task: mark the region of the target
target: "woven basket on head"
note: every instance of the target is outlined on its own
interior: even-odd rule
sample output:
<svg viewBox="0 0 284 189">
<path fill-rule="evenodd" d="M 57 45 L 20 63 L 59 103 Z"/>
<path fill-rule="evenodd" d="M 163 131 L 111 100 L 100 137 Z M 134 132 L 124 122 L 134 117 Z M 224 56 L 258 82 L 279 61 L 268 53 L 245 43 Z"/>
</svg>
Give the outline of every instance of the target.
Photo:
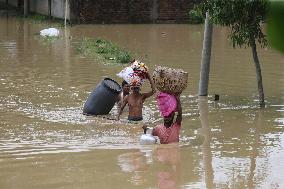
<svg viewBox="0 0 284 189">
<path fill-rule="evenodd" d="M 181 69 L 176 69 L 165 67 L 157 66 L 159 67 L 156 67 L 153 73 L 153 80 L 155 84 L 157 89 L 162 92 L 171 93 L 180 93 L 187 87 L 188 77 L 188 73 L 184 71 Z"/>
</svg>

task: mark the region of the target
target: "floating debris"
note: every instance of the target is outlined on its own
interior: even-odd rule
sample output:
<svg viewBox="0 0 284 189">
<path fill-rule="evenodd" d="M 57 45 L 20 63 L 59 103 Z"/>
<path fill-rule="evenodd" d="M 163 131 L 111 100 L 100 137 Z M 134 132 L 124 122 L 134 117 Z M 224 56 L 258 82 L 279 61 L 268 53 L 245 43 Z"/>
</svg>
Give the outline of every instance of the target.
<svg viewBox="0 0 284 189">
<path fill-rule="evenodd" d="M 43 37 L 58 37 L 59 35 L 59 30 L 55 28 L 47 28 L 49 29 L 44 29 L 40 31 L 40 35 Z"/>
</svg>

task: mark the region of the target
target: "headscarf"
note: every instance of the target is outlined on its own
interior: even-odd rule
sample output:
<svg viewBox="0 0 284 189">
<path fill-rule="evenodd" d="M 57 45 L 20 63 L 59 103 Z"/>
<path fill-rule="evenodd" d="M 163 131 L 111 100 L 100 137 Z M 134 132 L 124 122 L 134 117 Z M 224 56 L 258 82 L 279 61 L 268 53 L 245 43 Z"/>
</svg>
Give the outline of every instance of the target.
<svg viewBox="0 0 284 189">
<path fill-rule="evenodd" d="M 168 117 L 172 112 L 176 111 L 177 107 L 177 101 L 175 96 L 167 93 L 160 92 L 156 99 L 157 99 L 157 101 L 158 107 L 160 112 L 163 117 Z"/>
</svg>

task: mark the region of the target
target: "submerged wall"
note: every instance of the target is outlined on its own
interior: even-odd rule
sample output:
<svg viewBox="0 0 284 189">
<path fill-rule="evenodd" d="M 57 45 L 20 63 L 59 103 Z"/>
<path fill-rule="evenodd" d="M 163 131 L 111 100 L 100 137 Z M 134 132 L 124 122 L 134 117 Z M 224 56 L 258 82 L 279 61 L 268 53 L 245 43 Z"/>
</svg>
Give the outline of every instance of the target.
<svg viewBox="0 0 284 189">
<path fill-rule="evenodd" d="M 30 12 L 34 12 L 45 15 L 48 15 L 48 0 L 41 1 L 39 0 L 30 0 Z"/>
<path fill-rule="evenodd" d="M 77 16 L 78 20 L 82 23 L 158 23 L 162 22 L 175 23 L 185 23 L 188 19 L 187 12 L 197 3 L 201 0 L 79 0 L 77 6 L 74 10 L 78 9 Z"/>
<path fill-rule="evenodd" d="M 63 0 L 52 0 L 51 4 L 52 6 L 51 13 L 52 11 L 52 16 L 55 17 L 60 18 L 64 18 L 65 16 L 65 2 L 67 1 Z M 67 4 L 67 18 L 68 20 L 70 16 L 69 16 L 70 11 L 69 4 Z M 36 0 L 39 1 L 43 1 L 41 0 Z"/>
<path fill-rule="evenodd" d="M 188 21 L 188 12 L 195 4 L 200 2 L 202 0 L 68 0 L 68 4 L 67 19 L 80 23 L 184 23 Z M 51 0 L 51 16 L 59 18 L 64 18 L 65 14 L 65 0 Z M 48 0 L 30 0 L 30 12 L 36 12 L 44 15 L 48 15 Z M 23 4 L 24 0 L 8 0 L 9 4 L 13 6 L 17 6 L 23 9 Z M 0 0 L 0 2 L 4 2 L 7 0 Z"/>
<path fill-rule="evenodd" d="M 8 0 L 9 4 L 16 7 L 18 4 L 18 0 Z M 5 0 L 0 0 L 0 2 L 4 3 L 7 1 Z"/>
<path fill-rule="evenodd" d="M 28 0 L 30 1 L 29 6 L 29 11 L 32 12 L 41 14 L 46 15 L 48 15 L 48 0 Z M 65 0 L 51 0 L 51 16 L 53 17 L 60 18 L 64 18 L 65 16 Z M 8 0 L 9 5 L 13 6 L 18 7 L 21 9 L 23 9 L 24 0 Z M 69 19 L 69 11 L 69 5 L 68 3 L 67 19 Z M 6 0 L 0 0 L 0 2 L 6 3 Z"/>
</svg>

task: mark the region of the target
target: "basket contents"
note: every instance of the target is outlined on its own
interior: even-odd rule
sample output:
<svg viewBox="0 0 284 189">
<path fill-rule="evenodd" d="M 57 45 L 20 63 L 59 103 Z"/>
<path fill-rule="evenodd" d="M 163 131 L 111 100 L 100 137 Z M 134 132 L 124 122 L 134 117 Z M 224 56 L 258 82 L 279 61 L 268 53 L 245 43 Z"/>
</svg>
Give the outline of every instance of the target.
<svg viewBox="0 0 284 189">
<path fill-rule="evenodd" d="M 181 69 L 175 69 L 166 67 L 158 66 L 157 66 L 154 71 L 153 76 L 153 80 L 155 84 L 157 89 L 162 92 L 169 93 L 173 94 L 180 93 L 187 87 L 188 81 L 188 73 L 184 71 Z"/>
</svg>

